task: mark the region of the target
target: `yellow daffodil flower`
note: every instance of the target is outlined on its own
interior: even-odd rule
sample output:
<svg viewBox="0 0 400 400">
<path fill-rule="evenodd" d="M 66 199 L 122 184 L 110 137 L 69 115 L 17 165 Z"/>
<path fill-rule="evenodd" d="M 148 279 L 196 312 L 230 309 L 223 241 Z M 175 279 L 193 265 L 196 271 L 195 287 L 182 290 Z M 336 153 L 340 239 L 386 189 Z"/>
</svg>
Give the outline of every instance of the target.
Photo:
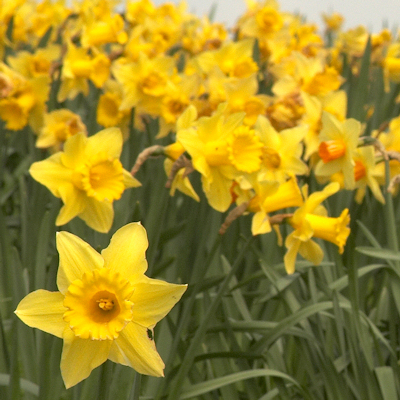
<svg viewBox="0 0 400 400">
<path fill-rule="evenodd" d="M 301 159 L 303 148 L 302 142 L 307 132 L 307 126 L 301 126 L 284 130 L 278 133 L 273 127 L 267 118 L 263 116 L 259 116 L 255 128 L 256 135 L 260 138 L 262 145 L 263 143 L 260 170 L 258 174 L 259 180 L 263 180 L 283 182 L 291 175 L 304 175 L 308 173 L 308 167 Z"/>
<path fill-rule="evenodd" d="M 322 17 L 326 25 L 326 29 L 329 31 L 333 31 L 336 32 L 340 30 L 342 26 L 344 21 L 344 17 L 339 13 L 338 12 L 334 12 L 330 14 L 322 13 Z"/>
<path fill-rule="evenodd" d="M 144 53 L 140 53 L 137 62 L 131 63 L 124 62 L 114 63 L 112 71 L 116 79 L 123 87 L 124 96 L 120 108 L 123 110 L 132 108 L 145 103 L 148 108 L 150 113 L 158 112 L 159 104 L 161 97 L 167 93 L 167 83 L 174 71 L 174 66 L 175 62 L 173 58 L 165 56 L 152 59 L 148 58 Z"/>
<path fill-rule="evenodd" d="M 19 130 L 29 124 L 36 133 L 43 124 L 43 118 L 46 108 L 45 102 L 47 101 L 50 87 L 50 79 L 47 75 L 43 75 L 28 79 L 17 72 L 11 69 L 3 63 L 0 63 L 0 118 L 6 122 L 6 128 L 12 130 Z"/>
<path fill-rule="evenodd" d="M 182 121 L 193 121 L 193 117 L 197 118 L 197 112 L 194 106 L 189 106 L 179 119 L 177 135 L 177 140 L 191 156 L 193 166 L 202 176 L 202 186 L 210 205 L 218 211 L 222 212 L 226 211 L 232 202 L 231 187 L 234 178 L 238 173 L 232 162 L 233 157 L 238 163 L 240 159 L 235 156 L 235 139 L 231 138 L 235 129 L 241 125 L 244 117 L 244 113 L 238 113 L 232 114 L 227 117 L 223 114 L 226 108 L 226 104 L 221 104 L 217 111 L 210 117 L 201 117 L 190 126 Z M 250 143 L 249 150 L 253 153 L 254 147 Z M 242 160 L 245 154 L 236 155 Z M 229 143 L 230 138 L 233 142 Z"/>
<path fill-rule="evenodd" d="M 238 78 L 234 78 L 224 82 L 226 96 L 226 100 L 228 104 L 228 108 L 230 112 L 240 112 L 244 111 L 246 115 L 243 123 L 249 126 L 254 126 L 259 115 L 263 115 L 269 102 L 268 96 L 260 94 L 257 94 L 258 90 L 258 83 L 256 74 L 253 74 L 248 77 L 240 79 Z"/>
<path fill-rule="evenodd" d="M 214 66 L 218 66 L 225 75 L 231 77 L 244 78 L 249 76 L 258 71 L 258 67 L 252 57 L 254 43 L 254 39 L 246 39 L 236 42 L 228 42 L 223 45 L 217 50 L 203 52 L 197 56 L 196 60 L 203 72 L 208 74 Z"/>
<path fill-rule="evenodd" d="M 253 182 L 253 188 L 255 195 L 249 202 L 248 210 L 254 213 L 252 220 L 252 234 L 255 235 L 267 233 L 271 231 L 271 227 L 268 215 L 269 213 L 291 207 L 300 207 L 303 203 L 303 198 L 295 177 L 293 176 L 283 183 L 269 181 Z"/>
<path fill-rule="evenodd" d="M 117 128 L 107 128 L 88 138 L 83 133 L 79 133 L 67 139 L 64 145 L 64 150 L 56 153 L 45 160 L 33 163 L 30 169 L 30 173 L 34 179 L 47 187 L 54 196 L 61 198 L 64 204 L 56 220 L 56 225 L 64 225 L 72 219 L 77 216 L 84 220 L 88 226 L 100 232 L 108 232 L 112 225 L 114 214 L 113 201 L 120 198 L 125 189 L 141 185 L 128 171 L 124 170 L 119 159 L 122 149 L 123 140 L 121 131 Z"/>
<path fill-rule="evenodd" d="M 378 175 L 382 181 L 384 177 L 376 167 L 376 160 L 374 148 L 373 146 L 365 146 L 357 149 L 357 151 L 354 157 L 355 164 L 354 168 L 355 180 L 355 187 L 357 190 L 355 200 L 360 203 L 361 203 L 365 195 L 366 189 L 368 186 L 376 199 L 384 205 L 385 201 L 377 179 Z"/>
<path fill-rule="evenodd" d="M 67 99 L 74 99 L 80 92 L 88 96 L 89 90 L 88 80 L 91 80 L 97 88 L 101 88 L 109 78 L 111 61 L 106 55 L 93 49 L 91 54 L 88 53 L 88 49 L 75 46 L 71 41 L 67 41 L 67 52 L 64 57 L 61 75 L 61 85 L 57 97 L 58 101 L 61 102 Z"/>
<path fill-rule="evenodd" d="M 396 42 L 389 45 L 386 55 L 383 61 L 383 69 L 385 81 L 385 91 L 389 93 L 390 87 L 390 81 L 398 83 L 400 82 L 400 43 Z"/>
<path fill-rule="evenodd" d="M 288 219 L 288 223 L 295 229 L 292 233 L 287 236 L 285 244 L 288 250 L 284 257 L 285 268 L 288 274 L 294 273 L 295 269 L 295 263 L 298 251 L 305 259 L 310 261 L 316 265 L 320 264 L 323 258 L 323 251 L 319 245 L 311 239 L 314 237 L 335 243 L 339 248 L 339 252 L 343 253 L 345 244 L 350 233 L 350 228 L 347 227 L 350 220 L 348 213 L 348 209 L 343 210 L 342 214 L 337 218 L 328 217 L 326 210 L 321 204 L 325 199 L 338 191 L 340 187 L 339 183 L 333 182 L 326 186 L 322 191 L 313 193 L 308 197 L 303 205 Z"/>
<path fill-rule="evenodd" d="M 320 144 L 319 133 L 322 127 L 321 116 L 322 118 L 322 111 L 324 110 L 335 116 L 339 121 L 343 121 L 345 118 L 347 110 L 347 96 L 345 91 L 340 90 L 331 92 L 325 96 L 321 97 L 312 96 L 304 92 L 301 93 L 301 97 L 304 103 L 305 112 L 302 118 L 301 122 L 309 127 L 307 134 L 304 139 L 305 146 L 306 148 L 304 157 L 306 160 L 318 152 L 319 144 Z"/>
<path fill-rule="evenodd" d="M 100 95 L 97 107 L 96 121 L 105 128 L 114 127 L 119 127 L 123 133 L 124 139 L 125 141 L 129 136 L 129 122 L 131 115 L 130 110 L 121 110 L 120 106 L 122 102 L 123 94 L 123 89 L 120 83 L 110 78 L 105 84 L 103 90 L 103 94 Z M 135 118 L 135 128 L 139 128 L 139 124 L 141 123 L 140 118 Z"/>
<path fill-rule="evenodd" d="M 354 163 L 353 156 L 358 144 L 358 139 L 361 133 L 361 123 L 353 118 L 347 119 L 342 122 L 329 113 L 323 111 L 322 118 L 322 129 L 319 136 L 320 142 L 318 153 L 321 159 L 317 164 L 315 168 L 315 172 L 316 176 L 324 177 L 328 177 L 340 171 L 344 173 L 344 184 L 346 189 L 353 189 L 355 184 L 353 167 Z"/>
<path fill-rule="evenodd" d="M 126 43 L 128 38 L 127 34 L 124 30 L 124 20 L 119 14 L 115 14 L 117 15 L 110 16 L 100 21 L 96 21 L 87 25 L 84 25 L 81 41 L 83 47 L 100 46 L 109 43 L 117 43 L 122 44 Z"/>
<path fill-rule="evenodd" d="M 86 126 L 83 123 L 79 115 L 74 113 L 68 109 L 58 109 L 44 115 L 44 124 L 39 133 L 39 135 L 36 141 L 36 147 L 41 148 L 51 148 L 56 151 L 61 150 L 62 145 L 69 137 L 81 132 L 87 134 Z"/>
<path fill-rule="evenodd" d="M 355 185 L 354 189 L 356 190 L 355 199 L 356 203 L 362 203 L 364 198 L 368 186 L 376 199 L 383 204 L 385 204 L 385 200 L 379 185 L 379 182 L 384 182 L 384 163 L 376 165 L 376 158 L 374 148 L 373 146 L 364 146 L 356 149 L 353 160 L 354 160 L 354 173 Z M 331 177 L 331 180 L 338 182 L 344 188 L 344 182 L 343 173 L 339 172 Z"/>
<path fill-rule="evenodd" d="M 351 57 L 361 57 L 363 54 L 368 41 L 369 34 L 365 26 L 361 25 L 357 27 L 340 33 L 339 36 L 337 45 L 341 51 L 345 53 Z"/>
<path fill-rule="evenodd" d="M 379 132 L 379 140 L 387 151 L 395 151 L 400 153 L 400 117 L 396 117 L 391 120 L 389 124 L 389 128 L 388 132 Z M 375 165 L 375 171 L 378 172 L 376 176 L 378 180 L 381 185 L 385 185 L 385 163 L 381 162 L 381 163 Z M 400 163 L 396 160 L 389 160 L 390 177 L 392 178 L 397 175 L 400 175 Z M 378 132 L 373 132 L 373 136 L 377 136 Z"/>
<path fill-rule="evenodd" d="M 198 94 L 201 81 L 199 74 L 193 74 L 191 75 L 182 75 L 176 76 L 176 82 L 168 81 L 168 86 L 166 94 L 162 97 L 160 108 L 159 131 L 157 138 L 165 137 L 170 131 L 175 131 L 175 126 L 178 119 L 191 102 Z"/>
<path fill-rule="evenodd" d="M 324 96 L 330 92 L 338 89 L 342 83 L 343 79 L 335 68 L 325 65 L 325 60 L 319 56 L 309 58 L 298 52 L 293 52 L 288 58 L 287 62 L 287 67 L 279 66 L 276 69 L 278 77 L 279 78 L 272 88 L 273 93 L 278 96 L 284 96 L 294 92 L 301 91 L 317 96 Z M 286 68 L 290 68 L 288 72 Z"/>
<path fill-rule="evenodd" d="M 45 75 L 49 77 L 52 67 L 52 63 L 60 57 L 61 53 L 61 45 L 50 45 L 47 47 L 38 49 L 33 53 L 26 51 L 20 51 L 14 56 L 7 57 L 7 63 L 16 71 L 27 78 L 32 78 Z"/>
<path fill-rule="evenodd" d="M 133 368 L 140 373 L 159 377 L 163 375 L 164 364 L 156 349 L 154 341 L 148 334 L 178 301 L 186 290 L 187 285 L 175 285 L 160 280 L 148 278 L 145 274 L 147 267 L 145 252 L 148 246 L 146 231 L 140 223 L 130 223 L 117 231 L 113 236 L 108 247 L 99 254 L 89 245 L 78 237 L 65 231 L 57 233 L 56 243 L 60 261 L 57 277 L 58 292 L 52 292 L 40 289 L 28 294 L 19 304 L 15 312 L 18 317 L 29 326 L 51 334 L 63 339 L 63 347 L 61 359 L 61 372 L 66 387 L 70 388 L 88 377 L 93 369 L 104 363 L 107 359 Z"/>
</svg>

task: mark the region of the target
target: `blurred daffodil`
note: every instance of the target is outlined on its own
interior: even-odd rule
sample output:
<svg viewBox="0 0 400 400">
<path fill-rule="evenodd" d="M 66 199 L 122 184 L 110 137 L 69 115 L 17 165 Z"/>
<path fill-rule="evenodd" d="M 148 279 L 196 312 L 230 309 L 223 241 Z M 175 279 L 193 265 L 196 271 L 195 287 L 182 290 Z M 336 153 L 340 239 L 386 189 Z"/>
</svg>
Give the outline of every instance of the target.
<svg viewBox="0 0 400 400">
<path fill-rule="evenodd" d="M 232 201 L 231 188 L 233 180 L 238 173 L 235 164 L 244 167 L 248 166 L 253 167 L 254 159 L 249 159 L 251 163 L 247 164 L 247 152 L 258 155 L 257 150 L 261 153 L 260 146 L 248 139 L 246 132 L 240 132 L 234 135 L 234 131 L 242 124 L 244 113 L 235 113 L 227 116 L 223 114 L 226 109 L 226 104 L 221 104 L 216 112 L 210 117 L 201 117 L 190 126 L 181 121 L 197 119 L 197 112 L 194 106 L 189 106 L 178 121 L 177 142 L 178 140 L 191 157 L 193 166 L 202 176 L 202 186 L 210 205 L 218 211 L 223 212 L 228 209 Z M 238 152 L 240 146 L 243 151 Z"/>
<path fill-rule="evenodd" d="M 108 247 L 100 254 L 80 238 L 68 232 L 58 232 L 56 241 L 60 262 L 57 278 L 58 293 L 40 289 L 28 294 L 19 304 L 15 312 L 20 319 L 29 326 L 43 330 L 64 340 L 61 361 L 61 371 L 64 382 L 67 388 L 75 385 L 89 376 L 93 369 L 104 363 L 107 359 L 133 368 L 140 373 L 158 377 L 163 376 L 164 364 L 149 333 L 160 319 L 166 315 L 182 296 L 188 286 L 172 284 L 145 276 L 147 265 L 145 254 L 148 244 L 146 231 L 140 223 L 130 223 L 120 229 L 114 234 Z"/>
<path fill-rule="evenodd" d="M 253 186 L 255 192 L 255 196 L 249 202 L 248 210 L 254 212 L 252 220 L 252 234 L 255 235 L 267 233 L 272 230 L 268 215 L 269 213 L 291 207 L 300 207 L 303 203 L 303 198 L 295 177 L 293 176 L 284 183 L 280 183 L 276 181 L 267 181 L 255 182 Z"/>
<path fill-rule="evenodd" d="M 67 138 L 74 135 L 79 132 L 87 133 L 86 127 L 82 121 L 79 115 L 67 109 L 58 109 L 44 115 L 44 124 L 39 133 L 39 135 L 36 141 L 36 147 L 41 148 L 47 148 L 51 147 L 56 151 L 60 150 Z"/>
<path fill-rule="evenodd" d="M 338 191 L 340 187 L 339 183 L 333 182 L 325 187 L 322 191 L 313 193 L 308 197 L 303 205 L 288 220 L 289 224 L 294 228 L 293 232 L 286 237 L 285 245 L 288 250 L 284 257 L 285 266 L 287 273 L 292 274 L 295 270 L 295 263 L 298 252 L 306 259 L 316 265 L 320 264 L 323 258 L 323 250 L 311 237 L 319 238 L 336 244 L 339 248 L 339 252 L 343 253 L 345 244 L 350 233 L 350 228 L 347 227 L 350 220 L 348 209 L 344 209 L 339 218 L 332 218 L 327 216 L 327 211 L 321 204 L 324 200 Z"/>
<path fill-rule="evenodd" d="M 67 139 L 64 145 L 64 150 L 56 153 L 45 160 L 33 163 L 30 169 L 30 173 L 34 179 L 46 186 L 54 196 L 61 198 L 64 204 L 56 220 L 56 225 L 64 225 L 77 215 L 86 222 L 88 226 L 100 232 L 108 232 L 112 225 L 114 213 L 113 206 L 113 201 L 119 199 L 125 189 L 141 185 L 128 171 L 124 170 L 119 159 L 122 149 L 123 140 L 121 131 L 117 128 L 107 128 L 88 138 L 83 133 L 79 133 Z"/>
<path fill-rule="evenodd" d="M 320 143 L 318 153 L 321 158 L 315 168 L 315 176 L 328 177 L 338 172 L 342 172 L 344 176 L 344 185 L 346 189 L 354 189 L 355 182 L 353 169 L 354 165 L 353 157 L 358 145 L 358 140 L 362 130 L 360 122 L 352 118 L 347 119 L 342 122 L 338 120 L 335 116 L 327 112 L 323 112 L 322 117 L 322 129 L 320 133 Z"/>
</svg>

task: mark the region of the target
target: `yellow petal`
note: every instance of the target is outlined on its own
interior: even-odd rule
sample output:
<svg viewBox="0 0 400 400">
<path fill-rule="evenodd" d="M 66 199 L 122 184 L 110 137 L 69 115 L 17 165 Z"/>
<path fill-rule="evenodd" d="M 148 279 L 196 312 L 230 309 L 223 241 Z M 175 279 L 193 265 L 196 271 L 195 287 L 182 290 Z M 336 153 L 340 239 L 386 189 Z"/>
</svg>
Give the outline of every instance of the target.
<svg viewBox="0 0 400 400">
<path fill-rule="evenodd" d="M 64 204 L 59 213 L 56 221 L 56 225 L 60 226 L 65 224 L 81 213 L 82 213 L 86 206 L 85 202 L 86 198 L 85 193 L 79 190 L 72 184 L 67 184 L 60 188 L 60 196 Z"/>
<path fill-rule="evenodd" d="M 61 338 L 66 325 L 63 319 L 63 315 L 66 309 L 63 305 L 64 296 L 59 292 L 48 292 L 50 291 L 40 289 L 29 294 L 20 302 L 15 312 L 16 315 L 26 324 L 31 327 L 36 328 Z"/>
<path fill-rule="evenodd" d="M 266 233 L 271 232 L 272 229 L 269 220 L 267 213 L 264 211 L 259 211 L 253 215 L 251 231 L 253 236 Z"/>
<path fill-rule="evenodd" d="M 130 280 L 131 275 L 144 274 L 147 269 L 147 262 L 145 257 L 145 253 L 148 247 L 148 242 L 146 230 L 144 228 L 140 223 L 130 223 L 116 231 L 112 237 L 108 247 L 102 251 L 101 255 L 103 256 L 105 263 L 105 267 L 109 268 L 116 272 L 118 272 L 127 279 Z"/>
<path fill-rule="evenodd" d="M 142 186 L 141 185 L 141 183 L 135 178 L 129 172 L 124 169 L 123 172 L 123 181 L 125 188 L 129 188 Z"/>
<path fill-rule="evenodd" d="M 286 271 L 289 274 L 293 274 L 295 271 L 295 266 L 297 255 L 301 242 L 301 241 L 294 238 L 291 233 L 286 239 L 285 244 L 288 250 L 287 251 L 284 257 L 284 263 Z"/>
<path fill-rule="evenodd" d="M 197 110 L 194 105 L 189 105 L 186 109 L 177 120 L 177 130 L 185 129 L 191 127 L 193 123 L 197 118 Z"/>
<path fill-rule="evenodd" d="M 65 293 L 72 282 L 76 279 L 81 279 L 83 274 L 86 272 L 90 272 L 96 268 L 101 268 L 104 263 L 102 256 L 97 252 L 87 243 L 78 237 L 68 232 L 63 231 L 57 233 L 56 240 L 56 244 L 60 259 L 59 268 L 57 278 L 57 286 L 61 293 Z"/>
<path fill-rule="evenodd" d="M 113 362 L 127 366 L 131 366 L 129 361 L 124 355 L 119 348 L 115 341 L 114 340 L 111 346 L 108 358 L 110 360 Z"/>
<path fill-rule="evenodd" d="M 95 154 L 103 152 L 107 154 L 111 159 L 119 158 L 122 150 L 123 141 L 123 137 L 122 133 L 120 129 L 115 127 L 107 128 L 88 138 L 88 141 L 86 149 L 86 153 L 89 155 Z"/>
<path fill-rule="evenodd" d="M 67 389 L 75 385 L 89 376 L 92 370 L 102 364 L 107 360 L 112 341 L 110 340 L 99 340 L 81 339 L 75 336 L 69 327 L 65 330 L 64 337 L 64 342 L 61 360 L 61 371 L 64 382 Z"/>
<path fill-rule="evenodd" d="M 328 112 L 324 111 L 321 119 L 323 128 L 320 133 L 320 141 L 325 141 L 334 139 L 342 137 L 343 133 L 343 129 L 342 125 L 338 119 L 334 116 Z"/>
<path fill-rule="evenodd" d="M 300 253 L 302 257 L 311 262 L 315 265 L 319 265 L 322 262 L 324 254 L 322 249 L 321 248 L 317 243 L 312 240 L 308 240 L 307 242 L 302 242 L 299 248 L 299 253 Z"/>
<path fill-rule="evenodd" d="M 232 180 L 225 178 L 217 168 L 212 168 L 212 181 L 208 180 L 209 179 L 202 175 L 202 183 L 203 189 L 210 205 L 216 210 L 221 212 L 225 212 L 229 207 L 232 202 L 232 196 L 230 190 L 232 184 Z"/>
<path fill-rule="evenodd" d="M 72 171 L 64 166 L 61 161 L 62 153 L 58 152 L 45 160 L 33 163 L 30 168 L 29 172 L 34 179 L 45 186 L 51 191 L 53 195 L 57 197 L 61 197 L 60 190 L 63 185 L 68 185 L 71 183 L 72 175 Z"/>
<path fill-rule="evenodd" d="M 340 188 L 340 186 L 338 182 L 333 182 L 324 187 L 322 191 L 320 191 L 312 193 L 306 201 L 305 208 L 307 213 L 312 213 L 316 207 L 320 204 L 327 198 L 337 192 Z"/>
<path fill-rule="evenodd" d="M 100 232 L 105 233 L 109 231 L 112 225 L 114 217 L 114 212 L 112 203 L 106 202 L 107 201 L 100 202 L 93 198 L 88 197 L 86 200 L 86 207 L 84 211 L 78 216 L 85 221 L 88 226 L 95 230 Z"/>
<path fill-rule="evenodd" d="M 131 322 L 121 331 L 119 337 L 113 342 L 117 345 L 119 350 L 123 355 L 127 363 L 139 373 L 159 377 L 164 376 L 163 370 L 165 366 L 161 358 L 156 349 L 154 341 L 149 338 L 147 333 L 147 329 L 135 323 Z"/>
<path fill-rule="evenodd" d="M 160 280 L 148 278 L 149 277 L 143 275 L 138 282 L 133 284 L 135 289 L 130 300 L 133 302 L 134 306 L 132 310 L 133 314 L 132 320 L 141 325 L 148 328 L 153 328 L 158 321 L 165 317 L 165 316 L 180 299 L 183 294 L 187 289 L 187 285 L 181 285 L 173 284 Z"/>
<path fill-rule="evenodd" d="M 84 164 L 86 158 L 85 153 L 85 148 L 88 140 L 85 134 L 80 132 L 68 138 L 64 144 L 64 152 L 62 155 L 62 162 L 66 167 L 71 169 L 71 170 L 75 169 Z"/>
</svg>

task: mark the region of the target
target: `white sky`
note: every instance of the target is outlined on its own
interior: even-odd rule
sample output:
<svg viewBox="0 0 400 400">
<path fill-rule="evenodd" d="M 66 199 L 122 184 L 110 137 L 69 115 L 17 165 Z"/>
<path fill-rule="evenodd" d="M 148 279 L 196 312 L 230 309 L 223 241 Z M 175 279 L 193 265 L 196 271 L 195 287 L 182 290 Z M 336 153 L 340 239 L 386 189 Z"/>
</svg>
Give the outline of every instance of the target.
<svg viewBox="0 0 400 400">
<path fill-rule="evenodd" d="M 281 10 L 300 14 L 305 16 L 308 22 L 315 22 L 318 26 L 322 27 L 321 12 L 329 13 L 335 11 L 340 12 L 345 18 L 345 29 L 355 27 L 360 24 L 365 25 L 371 32 L 379 32 L 382 27 L 386 26 L 392 29 L 400 26 L 400 0 L 278 0 Z M 214 3 L 217 7 L 215 18 L 215 22 L 223 22 L 230 26 L 236 21 L 237 17 L 243 13 L 246 8 L 245 0 L 186 0 L 188 6 L 188 10 L 199 16 L 208 14 Z M 153 4 L 161 4 L 167 1 L 178 2 L 180 0 L 153 0 Z"/>
</svg>

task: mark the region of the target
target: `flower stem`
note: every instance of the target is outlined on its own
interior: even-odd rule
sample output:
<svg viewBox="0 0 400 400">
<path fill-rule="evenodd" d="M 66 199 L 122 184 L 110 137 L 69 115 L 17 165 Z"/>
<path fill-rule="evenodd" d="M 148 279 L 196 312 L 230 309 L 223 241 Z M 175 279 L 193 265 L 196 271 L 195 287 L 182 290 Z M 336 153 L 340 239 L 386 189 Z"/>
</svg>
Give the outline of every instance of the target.
<svg viewBox="0 0 400 400">
<path fill-rule="evenodd" d="M 142 376 L 140 373 L 136 372 L 135 375 L 133 385 L 130 393 L 129 400 L 139 400 L 141 384 L 141 380 Z"/>
</svg>

